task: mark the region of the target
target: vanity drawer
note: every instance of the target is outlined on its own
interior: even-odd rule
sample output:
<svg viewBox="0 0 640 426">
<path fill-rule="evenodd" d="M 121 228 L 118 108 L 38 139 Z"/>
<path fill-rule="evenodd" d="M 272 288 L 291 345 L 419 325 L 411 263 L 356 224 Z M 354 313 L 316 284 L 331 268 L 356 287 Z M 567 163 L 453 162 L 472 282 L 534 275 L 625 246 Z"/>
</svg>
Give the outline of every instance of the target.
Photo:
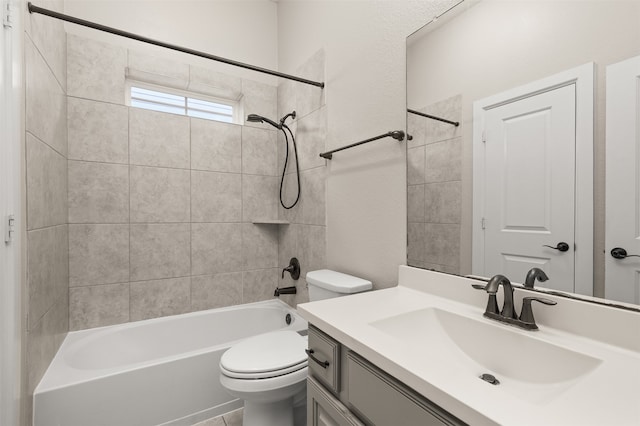
<svg viewBox="0 0 640 426">
<path fill-rule="evenodd" d="M 309 326 L 308 335 L 308 354 L 309 358 L 308 363 L 310 374 L 325 385 L 331 391 L 337 394 L 339 391 L 339 375 L 340 345 L 338 342 L 316 328 Z"/>
<path fill-rule="evenodd" d="M 363 358 L 349 350 L 347 357 L 347 378 L 348 400 L 350 405 L 367 424 L 378 425 L 411 426 L 419 425 L 423 426 L 438 425 L 463 425 L 464 423 L 405 385 L 371 364 Z"/>
</svg>

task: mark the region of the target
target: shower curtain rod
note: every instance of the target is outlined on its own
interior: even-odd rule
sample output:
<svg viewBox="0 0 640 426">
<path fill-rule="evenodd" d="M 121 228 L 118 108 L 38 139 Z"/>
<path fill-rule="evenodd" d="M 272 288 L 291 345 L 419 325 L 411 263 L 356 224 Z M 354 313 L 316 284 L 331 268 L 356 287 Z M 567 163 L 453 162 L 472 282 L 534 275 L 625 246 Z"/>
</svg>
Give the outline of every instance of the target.
<svg viewBox="0 0 640 426">
<path fill-rule="evenodd" d="M 195 50 L 178 46 L 141 36 L 136 34 L 88 21 L 36 6 L 28 1 L 28 9 L 29 13 L 37 13 L 79 25 L 131 39 L 185 53 L 216 61 L 243 68 L 295 81 L 302 83 L 324 88 L 325 82 L 318 82 L 287 74 L 236 61 Z"/>
<path fill-rule="evenodd" d="M 331 160 L 333 153 L 354 147 L 360 145 L 387 137 L 391 137 L 399 141 L 403 141 L 405 137 L 405 133 L 399 130 L 397 131 L 390 131 L 384 134 L 361 141 L 330 151 L 323 153 L 319 153 L 320 157 Z M 407 136 L 408 141 L 412 139 L 411 136 Z"/>
<path fill-rule="evenodd" d="M 438 117 L 420 112 L 415 110 L 409 109 L 407 109 L 407 112 L 418 115 L 435 120 L 447 123 L 455 126 L 458 127 L 460 123 L 458 122 L 452 121 Z"/>
</svg>

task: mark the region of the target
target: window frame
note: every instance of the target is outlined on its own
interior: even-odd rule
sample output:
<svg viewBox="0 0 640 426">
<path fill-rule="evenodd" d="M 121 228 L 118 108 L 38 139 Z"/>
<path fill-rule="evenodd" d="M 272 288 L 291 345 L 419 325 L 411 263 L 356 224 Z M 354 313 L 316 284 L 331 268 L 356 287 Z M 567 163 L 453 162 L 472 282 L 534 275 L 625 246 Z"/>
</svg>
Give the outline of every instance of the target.
<svg viewBox="0 0 640 426">
<path fill-rule="evenodd" d="M 241 124 L 241 118 L 242 118 L 240 101 L 236 100 L 221 98 L 191 91 L 147 82 L 128 78 L 125 81 L 125 105 L 134 108 L 145 109 L 149 111 L 160 112 L 187 117 L 230 124 Z M 133 87 L 165 93 L 171 95 L 183 97 L 186 99 L 192 99 L 230 106 L 233 112 L 231 123 L 215 119 L 192 116 L 188 114 L 188 108 L 185 108 L 185 114 L 181 114 L 173 112 L 160 111 L 132 106 L 131 90 Z"/>
</svg>

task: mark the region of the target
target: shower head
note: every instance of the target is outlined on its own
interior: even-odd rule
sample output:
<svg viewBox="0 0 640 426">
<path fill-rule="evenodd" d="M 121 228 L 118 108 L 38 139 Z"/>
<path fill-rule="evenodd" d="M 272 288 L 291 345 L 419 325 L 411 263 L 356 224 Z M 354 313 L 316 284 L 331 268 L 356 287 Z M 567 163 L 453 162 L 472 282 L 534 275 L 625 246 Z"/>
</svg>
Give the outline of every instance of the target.
<svg viewBox="0 0 640 426">
<path fill-rule="evenodd" d="M 263 123 L 265 122 L 269 124 L 278 129 L 281 129 L 281 126 L 269 119 L 259 115 L 255 114 L 249 114 L 247 117 L 247 121 L 252 122 L 256 122 Z"/>
</svg>

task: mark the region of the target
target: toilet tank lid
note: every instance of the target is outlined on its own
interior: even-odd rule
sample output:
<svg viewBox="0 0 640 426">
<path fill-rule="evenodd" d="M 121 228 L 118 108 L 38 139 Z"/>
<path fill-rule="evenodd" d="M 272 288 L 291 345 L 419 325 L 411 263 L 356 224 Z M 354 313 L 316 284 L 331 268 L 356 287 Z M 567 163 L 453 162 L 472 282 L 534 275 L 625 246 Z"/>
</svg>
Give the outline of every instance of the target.
<svg viewBox="0 0 640 426">
<path fill-rule="evenodd" d="M 373 287 L 371 281 L 335 271 L 326 269 L 310 271 L 306 274 L 307 284 L 317 286 L 327 290 L 333 291 L 339 293 L 356 293 L 369 290 Z"/>
</svg>

